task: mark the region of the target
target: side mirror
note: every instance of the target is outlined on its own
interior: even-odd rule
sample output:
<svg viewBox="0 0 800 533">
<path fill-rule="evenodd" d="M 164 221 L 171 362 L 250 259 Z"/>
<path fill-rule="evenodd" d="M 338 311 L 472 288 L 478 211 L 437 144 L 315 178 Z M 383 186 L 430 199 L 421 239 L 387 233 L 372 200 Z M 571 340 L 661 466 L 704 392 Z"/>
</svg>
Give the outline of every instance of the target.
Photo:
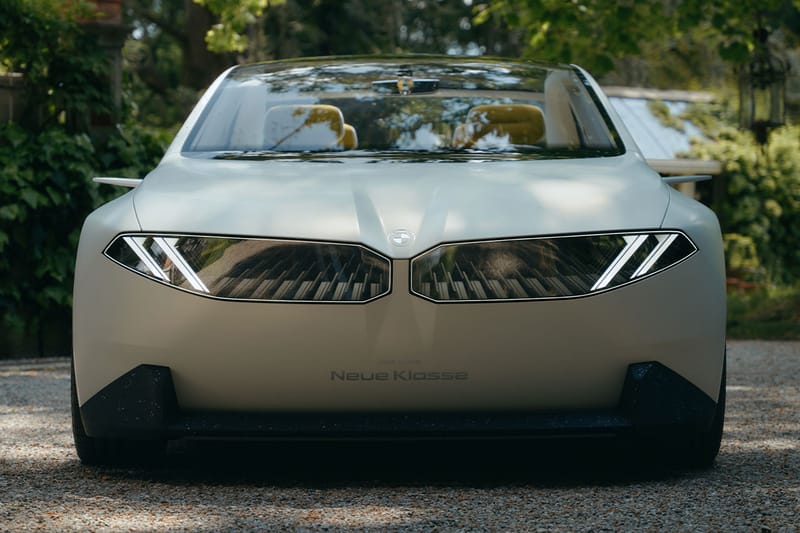
<svg viewBox="0 0 800 533">
<path fill-rule="evenodd" d="M 141 179 L 126 178 L 114 177 L 95 177 L 91 179 L 97 183 L 107 184 L 117 186 L 125 187 L 130 188 L 134 188 L 141 184 L 143 180 Z"/>
<path fill-rule="evenodd" d="M 704 181 L 713 179 L 711 175 L 688 175 L 684 176 L 670 176 L 662 177 L 663 181 L 668 184 L 674 184 L 683 183 Z"/>
</svg>

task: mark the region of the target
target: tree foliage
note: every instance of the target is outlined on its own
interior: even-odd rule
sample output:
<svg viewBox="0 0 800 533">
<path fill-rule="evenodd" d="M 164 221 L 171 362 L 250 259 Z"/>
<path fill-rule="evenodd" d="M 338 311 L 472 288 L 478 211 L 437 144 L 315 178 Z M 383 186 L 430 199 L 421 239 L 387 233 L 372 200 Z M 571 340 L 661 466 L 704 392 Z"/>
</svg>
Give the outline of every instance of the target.
<svg viewBox="0 0 800 533">
<path fill-rule="evenodd" d="M 233 56 L 210 51 L 206 42 L 206 34 L 218 20 L 206 7 L 189 0 L 130 0 L 125 3 L 125 19 L 133 28 L 132 41 L 136 44 L 135 53 L 128 61 L 129 70 L 137 74 L 156 94 L 165 94 L 178 84 L 196 90 L 203 89 L 223 70 L 235 62 Z"/>
<path fill-rule="evenodd" d="M 706 115 L 705 133 L 712 142 L 698 142 L 692 147 L 691 157 L 723 161 L 723 173 L 715 178 L 725 184 L 725 193 L 714 206 L 723 230 L 729 271 L 735 276 L 762 282 L 789 283 L 800 278 L 800 152 L 798 148 L 800 126 L 786 126 L 773 132 L 769 144 L 763 147 L 757 144 L 752 134 L 712 120 Z"/>
<path fill-rule="evenodd" d="M 800 25 L 800 0 L 495 0 L 480 2 L 456 0 L 125 0 L 125 16 L 133 31 L 124 48 L 125 93 L 119 123 L 107 138 L 92 137 L 88 126 L 93 117 L 113 114 L 108 85 L 108 61 L 92 37 L 83 32 L 77 19 L 91 18 L 92 11 L 83 0 L 0 0 L 0 72 L 21 72 L 25 78 L 25 110 L 17 124 L 0 124 L 0 324 L 34 333 L 68 318 L 74 253 L 82 220 L 91 209 L 116 193 L 100 188 L 87 178 L 100 174 L 140 177 L 157 163 L 176 124 L 182 121 L 202 90 L 225 68 L 237 62 L 320 55 L 422 53 L 484 54 L 512 57 L 528 56 L 562 62 L 575 62 L 618 82 L 670 86 L 712 86 L 731 74 L 731 65 L 748 57 L 753 45 L 752 30 L 760 23 L 790 43 L 797 44 Z M 762 152 L 749 135 L 724 125 L 734 122 L 723 115 L 702 118 L 707 134 L 715 143 L 695 146 L 695 155 L 724 161 L 727 199 L 716 207 L 723 226 L 730 265 L 744 276 L 781 281 L 800 277 L 800 150 L 796 150 L 800 129 L 792 126 L 774 133 L 768 149 Z"/>
<path fill-rule="evenodd" d="M 754 44 L 753 32 L 759 23 L 774 30 L 785 26 L 784 22 L 797 12 L 798 1 L 784 0 L 744 0 L 736 2 L 728 0 L 622 0 L 611 2 L 604 0 L 491 0 L 476 7 L 475 22 L 484 23 L 498 16 L 513 27 L 524 31 L 526 40 L 525 55 L 560 62 L 576 62 L 601 76 L 620 66 L 620 59 L 639 56 L 648 52 L 657 60 L 669 60 L 663 52 L 677 49 L 680 42 L 688 36 L 694 38 L 694 45 L 702 49 L 711 46 L 721 58 L 738 64 L 746 60 Z"/>
<path fill-rule="evenodd" d="M 520 55 L 558 62 L 577 62 L 597 75 L 614 74 L 613 79 L 664 85 L 677 82 L 683 86 L 718 83 L 720 68 L 712 64 L 723 60 L 737 64 L 748 58 L 754 44 L 753 30 L 759 25 L 797 35 L 800 0 L 621 0 L 490 0 L 482 3 L 460 0 L 384 0 L 377 9 L 376 3 L 365 0 L 193 0 L 207 7 L 218 19 L 205 37 L 213 51 L 238 54 L 240 60 L 251 61 L 295 56 L 407 52 L 474 53 L 516 57 Z M 630 70 L 646 70 L 645 76 L 629 75 Z"/>
<path fill-rule="evenodd" d="M 220 19 L 208 32 L 207 41 L 211 49 L 219 53 L 233 52 L 248 60 L 317 55 L 368 54 L 410 52 L 515 54 L 518 50 L 515 36 L 500 19 L 494 20 L 495 24 L 478 27 L 473 24 L 471 3 L 463 0 L 439 0 L 428 2 L 413 0 L 385 0 L 379 3 L 369 0 L 193 0 L 208 9 Z"/>
<path fill-rule="evenodd" d="M 135 29 L 124 50 L 126 78 L 132 99 L 137 104 L 139 121 L 154 126 L 170 126 L 183 119 L 203 88 L 226 67 L 237 63 L 297 57 L 356 54 L 436 53 L 485 54 L 518 57 L 522 51 L 521 31 L 510 29 L 506 23 L 498 18 L 491 24 L 475 25 L 472 21 L 473 7 L 462 0 L 438 0 L 426 2 L 415 0 L 384 0 L 378 3 L 373 0 L 200 0 L 203 6 L 193 0 L 127 0 L 126 21 Z M 199 42 L 204 49 L 207 45 L 220 52 L 203 55 L 197 51 Z"/>
<path fill-rule="evenodd" d="M 661 0 L 639 0 L 622 3 L 599 0 L 584 0 L 569 2 L 561 0 L 497 0 L 478 7 L 475 23 L 485 23 L 493 16 L 499 16 L 512 26 L 522 28 L 527 37 L 526 54 L 542 59 L 568 63 L 578 62 L 595 72 L 603 73 L 613 69 L 613 56 L 640 53 L 640 43 L 665 31 L 663 24 L 653 24 L 656 20 L 663 21 L 667 8 Z"/>
<path fill-rule="evenodd" d="M 41 338 L 47 328 L 68 331 L 75 250 L 82 221 L 91 210 L 115 193 L 99 189 L 90 179 L 93 175 L 111 173 L 140 178 L 144 168 L 154 166 L 163 151 L 166 140 L 161 134 L 136 126 L 118 126 L 115 134 L 103 139 L 92 138 L 89 132 L 89 117 L 111 112 L 107 58 L 98 52 L 96 44 L 77 24 L 76 16 L 88 16 L 85 11 L 60 10 L 59 3 L 48 0 L 5 0 L 0 5 L 0 62 L 6 70 L 25 74 L 26 107 L 19 122 L 0 124 L 0 326 Z"/>
<path fill-rule="evenodd" d="M 0 5 L 0 63 L 5 71 L 21 73 L 26 81 L 25 98 L 27 127 L 46 126 L 70 119 L 68 126 L 74 129 L 85 128 L 90 114 L 110 113 L 111 101 L 107 88 L 108 71 L 105 58 L 89 36 L 78 30 L 75 20 L 79 16 L 88 16 L 84 6 L 78 2 L 62 9 L 62 4 L 54 0 L 4 0 Z"/>
<path fill-rule="evenodd" d="M 219 22 L 209 29 L 206 35 L 206 40 L 209 50 L 220 53 L 231 52 L 244 53 L 249 47 L 248 37 L 244 34 L 249 26 L 253 26 L 263 17 L 264 11 L 268 8 L 283 4 L 285 0 L 193 0 L 198 4 L 206 6 L 212 13 L 219 17 Z"/>
</svg>

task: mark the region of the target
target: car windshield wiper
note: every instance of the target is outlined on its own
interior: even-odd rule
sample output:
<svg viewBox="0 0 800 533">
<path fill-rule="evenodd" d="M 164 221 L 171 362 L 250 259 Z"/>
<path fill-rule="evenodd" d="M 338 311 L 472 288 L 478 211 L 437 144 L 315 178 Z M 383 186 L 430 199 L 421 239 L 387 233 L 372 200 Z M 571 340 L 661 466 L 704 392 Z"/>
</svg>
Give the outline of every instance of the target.
<svg viewBox="0 0 800 533">
<path fill-rule="evenodd" d="M 204 156 L 214 159 L 231 160 L 264 160 L 268 159 L 275 160 L 306 160 L 326 162 L 336 162 L 343 157 L 343 152 L 339 151 L 313 151 L 291 152 L 264 150 L 238 150 L 208 153 Z"/>
<path fill-rule="evenodd" d="M 213 159 L 232 160 L 295 159 L 338 159 L 356 157 L 412 158 L 431 159 L 452 157 L 460 159 L 476 158 L 505 159 L 560 159 L 598 157 L 620 155 L 617 151 L 601 149 L 582 148 L 584 149 L 545 148 L 537 146 L 516 146 L 512 149 L 504 150 L 491 150 L 471 148 L 450 148 L 434 150 L 372 150 L 338 151 L 323 150 L 315 151 L 297 151 L 293 152 L 272 150 L 230 150 L 189 153 L 198 157 L 208 157 Z"/>
<path fill-rule="evenodd" d="M 227 151 L 215 152 L 212 157 L 215 159 L 231 159 L 254 158 L 272 157 L 280 152 L 269 150 L 229 150 Z"/>
</svg>

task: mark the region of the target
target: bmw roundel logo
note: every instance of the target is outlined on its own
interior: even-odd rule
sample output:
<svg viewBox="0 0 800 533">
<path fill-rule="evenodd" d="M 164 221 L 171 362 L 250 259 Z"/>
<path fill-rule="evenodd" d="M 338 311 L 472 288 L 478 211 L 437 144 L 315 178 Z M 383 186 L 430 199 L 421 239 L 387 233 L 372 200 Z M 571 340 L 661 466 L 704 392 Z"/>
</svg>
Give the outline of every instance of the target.
<svg viewBox="0 0 800 533">
<path fill-rule="evenodd" d="M 388 237 L 391 243 L 395 246 L 399 247 L 403 247 L 408 245 L 412 243 L 415 239 L 415 234 L 409 230 L 403 229 L 397 229 L 389 233 Z"/>
</svg>

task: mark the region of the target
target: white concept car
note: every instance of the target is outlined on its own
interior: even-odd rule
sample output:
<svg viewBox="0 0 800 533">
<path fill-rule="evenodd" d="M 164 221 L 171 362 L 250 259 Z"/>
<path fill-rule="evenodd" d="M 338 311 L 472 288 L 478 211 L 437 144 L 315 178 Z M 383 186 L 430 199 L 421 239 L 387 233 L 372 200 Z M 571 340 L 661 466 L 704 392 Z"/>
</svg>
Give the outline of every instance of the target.
<svg viewBox="0 0 800 533">
<path fill-rule="evenodd" d="M 145 456 L 172 439 L 413 439 L 536 438 L 544 436 L 618 436 L 662 448 L 686 465 L 709 466 L 718 452 L 723 427 L 725 391 L 725 299 L 723 250 L 718 222 L 711 210 L 672 189 L 647 163 L 595 81 L 579 67 L 486 59 L 418 56 L 393 58 L 331 58 L 274 62 L 231 68 L 217 79 L 198 103 L 157 168 L 141 180 L 95 178 L 133 189 L 89 215 L 81 232 L 74 287 L 73 427 L 78 456 L 86 464 L 111 464 Z"/>
</svg>

